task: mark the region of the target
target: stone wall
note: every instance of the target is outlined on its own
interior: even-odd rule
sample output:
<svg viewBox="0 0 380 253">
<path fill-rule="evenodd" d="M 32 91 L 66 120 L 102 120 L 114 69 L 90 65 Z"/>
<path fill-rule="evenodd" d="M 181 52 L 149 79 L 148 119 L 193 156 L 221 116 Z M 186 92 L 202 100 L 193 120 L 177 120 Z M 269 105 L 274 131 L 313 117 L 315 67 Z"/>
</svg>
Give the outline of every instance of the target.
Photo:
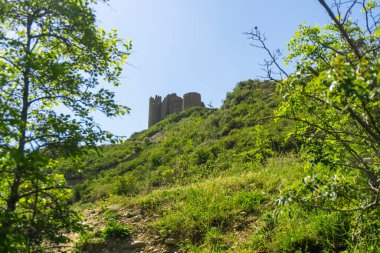
<svg viewBox="0 0 380 253">
<path fill-rule="evenodd" d="M 199 93 L 193 92 L 188 93 L 184 94 L 183 105 L 183 110 L 196 106 L 202 106 L 201 95 Z"/>
<path fill-rule="evenodd" d="M 175 94 L 175 93 L 165 96 L 164 101 L 163 100 L 161 107 L 161 119 L 165 118 L 168 115 L 180 112 L 182 111 L 183 99 Z"/>
<path fill-rule="evenodd" d="M 188 108 L 196 106 L 200 106 L 204 107 L 204 103 L 201 100 L 201 95 L 195 92 L 191 92 L 185 94 L 183 99 L 174 93 L 170 94 L 165 97 L 163 101 L 161 96 L 150 97 L 149 102 L 149 112 L 148 127 L 152 126 L 167 116 L 171 114 L 178 113 Z"/>
</svg>

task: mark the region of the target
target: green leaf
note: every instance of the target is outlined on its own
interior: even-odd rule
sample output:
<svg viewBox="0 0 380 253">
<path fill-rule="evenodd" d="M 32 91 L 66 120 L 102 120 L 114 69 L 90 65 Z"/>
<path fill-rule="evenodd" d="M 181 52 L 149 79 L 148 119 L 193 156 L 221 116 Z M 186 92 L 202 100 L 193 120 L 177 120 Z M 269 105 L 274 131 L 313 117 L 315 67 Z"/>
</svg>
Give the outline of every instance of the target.
<svg viewBox="0 0 380 253">
<path fill-rule="evenodd" d="M 379 27 L 375 30 L 374 35 L 375 37 L 380 38 L 380 27 Z"/>
</svg>

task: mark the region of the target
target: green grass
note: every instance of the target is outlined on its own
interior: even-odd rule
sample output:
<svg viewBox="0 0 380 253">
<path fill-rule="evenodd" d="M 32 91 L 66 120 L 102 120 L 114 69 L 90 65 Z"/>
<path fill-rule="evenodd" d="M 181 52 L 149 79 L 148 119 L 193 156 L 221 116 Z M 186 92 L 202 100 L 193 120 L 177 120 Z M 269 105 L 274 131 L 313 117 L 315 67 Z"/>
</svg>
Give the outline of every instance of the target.
<svg viewBox="0 0 380 253">
<path fill-rule="evenodd" d="M 274 200 L 280 196 L 282 190 L 293 182 L 300 179 L 303 173 L 303 165 L 297 158 L 290 156 L 285 157 L 269 159 L 264 167 L 259 165 L 247 167 L 242 171 L 234 168 L 224 172 L 221 176 L 182 186 L 178 186 L 154 190 L 151 193 L 125 199 L 119 196 L 112 196 L 108 201 L 108 205 L 123 205 L 123 209 L 127 208 L 137 208 L 146 214 L 158 214 L 159 218 L 149 224 L 157 233 L 164 237 L 176 236 L 181 239 L 182 247 L 195 252 L 199 250 L 224 250 L 233 249 L 237 231 L 245 231 L 247 239 L 240 245 L 241 249 L 252 249 L 254 240 L 248 239 L 260 231 L 260 226 L 265 226 L 265 222 L 261 220 L 264 215 L 273 213 L 274 207 Z"/>
</svg>

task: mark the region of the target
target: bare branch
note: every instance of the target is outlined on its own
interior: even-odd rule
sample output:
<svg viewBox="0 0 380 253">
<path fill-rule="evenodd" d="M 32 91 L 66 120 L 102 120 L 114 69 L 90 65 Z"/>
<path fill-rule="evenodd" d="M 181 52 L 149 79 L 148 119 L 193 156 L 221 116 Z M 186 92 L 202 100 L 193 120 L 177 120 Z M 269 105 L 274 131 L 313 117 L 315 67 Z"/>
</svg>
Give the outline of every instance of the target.
<svg viewBox="0 0 380 253">
<path fill-rule="evenodd" d="M 358 59 L 360 59 L 362 56 L 359 50 L 355 44 L 353 40 L 343 26 L 343 24 L 337 19 L 335 15 L 331 9 L 326 3 L 324 0 L 318 0 L 328 13 L 330 17 L 334 22 L 336 26 L 339 30 L 341 34 L 348 44 L 353 51 L 357 58 Z"/>
<path fill-rule="evenodd" d="M 287 79 L 290 75 L 282 68 L 278 62 L 278 60 L 281 55 L 281 52 L 278 48 L 277 50 L 273 52 L 267 47 L 266 42 L 265 44 L 266 39 L 265 35 L 261 33 L 261 32 L 256 26 L 254 30 L 252 28 L 251 32 L 244 33 L 244 34 L 249 36 L 250 39 L 256 42 L 258 42 L 258 44 L 252 44 L 250 45 L 258 48 L 263 49 L 267 52 L 267 53 L 270 59 L 265 61 L 265 66 L 267 66 L 267 70 L 271 69 L 271 66 L 274 65 L 279 70 L 279 74 L 282 80 L 283 76 L 281 75 L 284 75 Z M 274 73 L 270 70 L 268 73 L 268 77 L 271 77 L 271 73 Z M 271 78 L 273 80 L 277 80 L 272 78 Z"/>
</svg>

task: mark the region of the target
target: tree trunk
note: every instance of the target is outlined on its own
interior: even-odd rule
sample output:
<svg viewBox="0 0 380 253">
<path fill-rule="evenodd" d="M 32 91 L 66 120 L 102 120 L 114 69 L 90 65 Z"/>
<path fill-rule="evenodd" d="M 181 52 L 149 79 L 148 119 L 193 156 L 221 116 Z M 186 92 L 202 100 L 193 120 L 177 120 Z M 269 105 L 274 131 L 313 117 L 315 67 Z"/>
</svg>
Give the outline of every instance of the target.
<svg viewBox="0 0 380 253">
<path fill-rule="evenodd" d="M 20 118 L 21 121 L 20 126 L 20 133 L 19 146 L 17 152 L 16 163 L 16 167 L 14 170 L 14 179 L 10 189 L 10 195 L 7 201 L 7 211 L 12 212 L 16 210 L 16 205 L 19 200 L 19 188 L 21 184 L 21 180 L 23 172 L 26 166 L 25 162 L 26 129 L 27 130 L 28 117 L 29 97 L 30 75 L 30 62 L 29 55 L 30 57 L 31 37 L 31 29 L 33 21 L 31 17 L 28 17 L 27 22 L 27 39 L 25 47 L 25 62 L 26 60 L 25 68 L 23 72 L 23 87 L 22 104 L 22 108 Z"/>
</svg>

